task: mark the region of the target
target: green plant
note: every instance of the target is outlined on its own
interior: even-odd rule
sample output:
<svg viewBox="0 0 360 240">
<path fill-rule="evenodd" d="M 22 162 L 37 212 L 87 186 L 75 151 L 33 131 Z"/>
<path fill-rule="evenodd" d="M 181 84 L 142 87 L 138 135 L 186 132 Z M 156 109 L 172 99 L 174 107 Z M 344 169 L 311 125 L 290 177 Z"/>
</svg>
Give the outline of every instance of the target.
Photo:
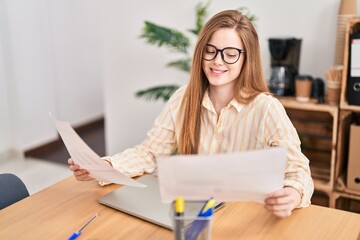
<svg viewBox="0 0 360 240">
<path fill-rule="evenodd" d="M 164 46 L 170 49 L 171 51 L 179 53 L 183 55 L 180 59 L 169 62 L 166 66 L 169 67 L 173 67 L 186 72 L 190 72 L 191 63 L 192 59 L 188 52 L 190 45 L 190 39 L 183 33 L 174 29 L 158 25 L 149 21 L 145 21 L 141 36 L 140 37 L 145 39 L 147 43 L 160 47 Z M 167 101 L 171 96 L 181 85 L 171 84 L 173 85 L 167 85 L 157 86 L 135 92 L 135 96 L 144 98 L 148 100 L 160 100 Z M 197 36 L 200 31 L 201 30 L 208 15 L 208 10 L 210 2 L 205 3 L 207 4 L 200 3 L 195 6 L 196 16 L 195 28 L 187 30 L 191 33 Z M 249 12 L 247 8 L 243 7 L 237 9 L 248 17 L 250 21 L 254 23 L 256 17 Z"/>
</svg>

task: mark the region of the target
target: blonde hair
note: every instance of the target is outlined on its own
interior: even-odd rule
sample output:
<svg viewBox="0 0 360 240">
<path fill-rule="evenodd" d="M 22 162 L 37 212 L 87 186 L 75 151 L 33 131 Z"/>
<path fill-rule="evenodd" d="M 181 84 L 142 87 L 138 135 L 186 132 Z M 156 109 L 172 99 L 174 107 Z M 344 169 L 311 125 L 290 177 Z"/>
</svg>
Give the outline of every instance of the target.
<svg viewBox="0 0 360 240">
<path fill-rule="evenodd" d="M 195 47 L 190 75 L 190 79 L 181 106 L 184 112 L 184 116 L 178 147 L 178 154 L 197 154 L 200 135 L 201 105 L 204 94 L 209 84 L 202 68 L 202 58 L 205 47 L 213 33 L 222 28 L 227 28 L 234 29 L 238 34 L 244 45 L 244 50 L 246 50 L 245 59 L 240 73 L 235 83 L 234 96 L 238 102 L 246 104 L 250 102 L 260 93 L 268 91 L 263 75 L 260 56 L 260 50 L 258 36 L 253 26 L 247 17 L 237 10 L 226 10 L 214 15 L 204 26 L 199 34 L 197 42 Z"/>
</svg>

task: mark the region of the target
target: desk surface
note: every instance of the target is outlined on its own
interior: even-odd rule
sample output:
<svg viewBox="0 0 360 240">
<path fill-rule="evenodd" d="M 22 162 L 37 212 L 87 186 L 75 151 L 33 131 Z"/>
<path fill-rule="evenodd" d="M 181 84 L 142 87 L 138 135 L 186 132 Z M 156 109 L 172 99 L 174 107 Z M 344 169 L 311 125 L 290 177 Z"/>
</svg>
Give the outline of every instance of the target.
<svg viewBox="0 0 360 240">
<path fill-rule="evenodd" d="M 0 211 L 0 238 L 9 240 L 16 239 L 67 239 L 73 232 L 78 230 L 92 215 L 99 212 L 99 217 L 86 228 L 78 239 L 107 239 L 155 239 L 159 240 L 166 239 L 174 239 L 171 231 L 99 204 L 98 198 L 119 187 L 119 185 L 112 185 L 101 188 L 95 181 L 85 182 L 76 181 L 72 176 L 58 183 L 11 206 Z M 224 208 L 215 213 L 212 232 L 212 240 L 249 239 L 253 240 L 260 239 L 308 239 L 339 239 L 343 240 L 348 239 L 355 240 L 360 238 L 360 214 L 352 213 L 313 205 L 308 208 L 296 210 L 290 218 L 278 219 L 267 212 L 262 205 L 255 203 L 239 202 L 237 203 L 227 203 Z"/>
</svg>

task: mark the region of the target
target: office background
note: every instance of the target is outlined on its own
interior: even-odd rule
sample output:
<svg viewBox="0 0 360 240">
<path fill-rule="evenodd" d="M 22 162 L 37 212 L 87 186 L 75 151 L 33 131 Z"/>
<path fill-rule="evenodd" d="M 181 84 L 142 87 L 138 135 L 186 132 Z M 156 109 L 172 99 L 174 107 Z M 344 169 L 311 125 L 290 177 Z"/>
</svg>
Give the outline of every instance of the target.
<svg viewBox="0 0 360 240">
<path fill-rule="evenodd" d="M 162 25 L 176 28 L 184 32 L 194 26 L 196 1 L 178 1 L 156 0 L 148 1 L 79 0 L 0 0 L 0 160 L 8 158 L 13 153 L 20 153 L 55 139 L 57 134 L 48 116 L 50 110 L 57 118 L 69 121 L 75 127 L 105 116 L 106 143 L 107 153 L 113 154 L 135 144 L 140 143 L 163 105 L 162 102 L 148 102 L 134 97 L 134 92 L 140 89 L 161 84 L 186 84 L 187 74 L 165 67 L 166 62 L 177 58 L 174 54 L 163 48 L 159 48 L 146 44 L 144 40 L 139 38 L 144 21 L 149 20 Z M 267 41 L 269 37 L 292 36 L 303 39 L 300 60 L 300 73 L 306 73 L 318 77 L 324 77 L 324 71 L 332 65 L 334 60 L 337 19 L 339 0 L 296 1 L 292 0 L 253 1 L 249 0 L 212 0 L 210 7 L 210 16 L 223 9 L 246 7 L 258 17 L 256 24 L 260 39 L 262 59 L 266 77 L 270 72 L 270 59 Z"/>
</svg>

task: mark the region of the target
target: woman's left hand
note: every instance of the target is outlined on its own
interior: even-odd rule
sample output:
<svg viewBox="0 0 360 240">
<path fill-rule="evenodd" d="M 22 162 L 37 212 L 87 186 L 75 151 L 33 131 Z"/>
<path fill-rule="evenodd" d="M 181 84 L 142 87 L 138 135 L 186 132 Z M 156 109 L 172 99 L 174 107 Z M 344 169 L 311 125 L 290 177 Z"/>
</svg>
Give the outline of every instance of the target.
<svg viewBox="0 0 360 240">
<path fill-rule="evenodd" d="M 268 195 L 266 199 L 265 200 L 265 208 L 266 208 L 273 214 L 278 217 L 287 217 L 291 215 L 293 209 L 300 205 L 301 200 L 301 196 L 299 192 L 294 188 L 290 187 L 285 187 Z"/>
</svg>

